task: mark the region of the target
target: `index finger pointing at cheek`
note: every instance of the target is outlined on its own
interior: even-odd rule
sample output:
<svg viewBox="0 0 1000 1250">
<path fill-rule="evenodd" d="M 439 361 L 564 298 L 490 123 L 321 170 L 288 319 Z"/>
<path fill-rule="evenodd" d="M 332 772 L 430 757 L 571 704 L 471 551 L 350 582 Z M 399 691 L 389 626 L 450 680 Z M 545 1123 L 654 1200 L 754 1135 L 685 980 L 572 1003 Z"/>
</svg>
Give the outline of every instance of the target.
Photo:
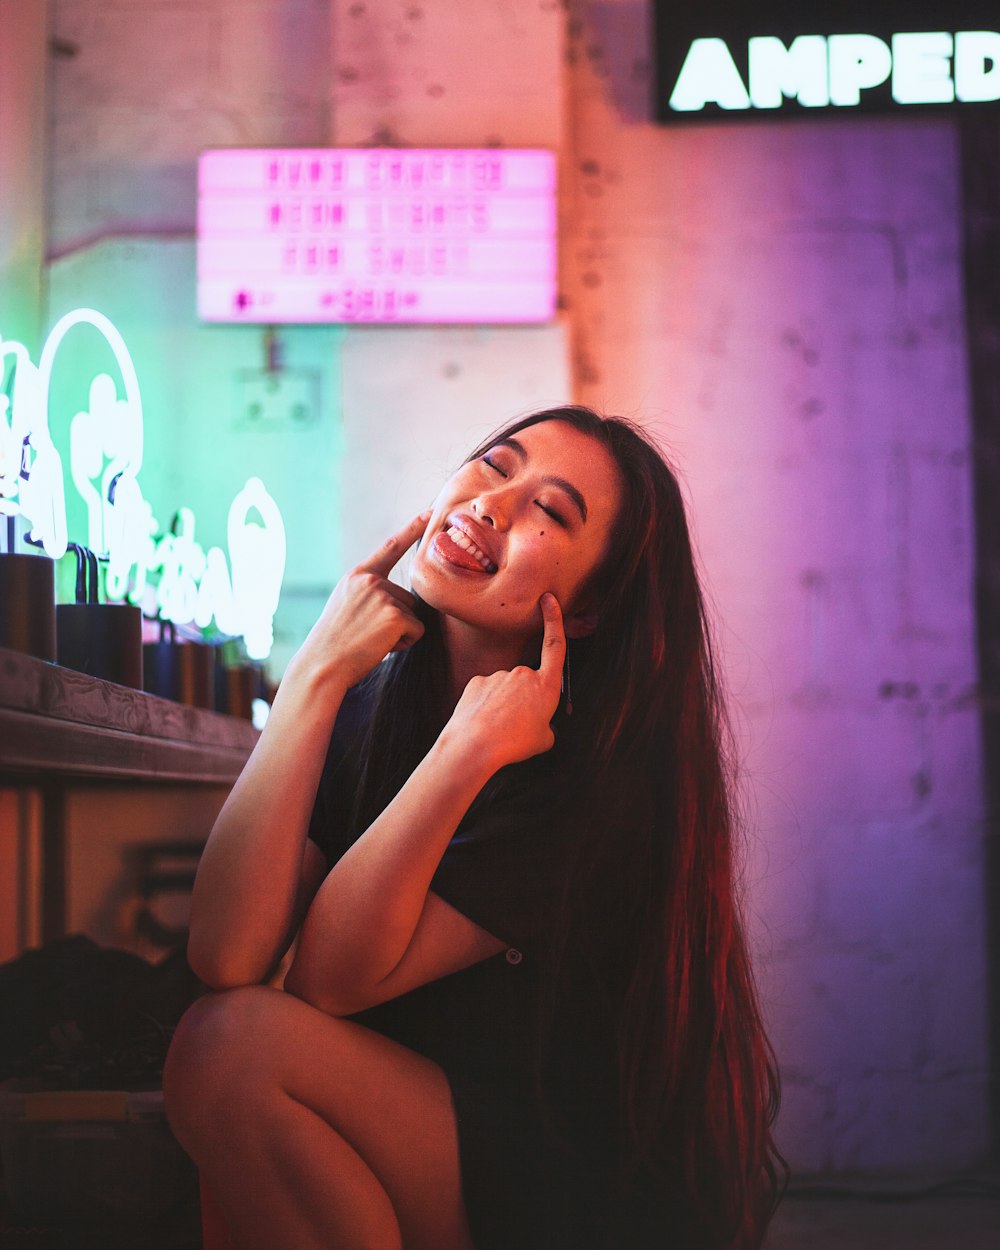
<svg viewBox="0 0 1000 1250">
<path fill-rule="evenodd" d="M 563 618 L 560 604 L 554 594 L 548 592 L 541 597 L 540 603 L 543 619 L 544 629 L 539 670 L 549 679 L 557 683 L 561 680 L 561 674 L 566 652 L 566 638 L 563 626 Z"/>
<path fill-rule="evenodd" d="M 371 572 L 385 578 L 411 545 L 419 539 L 423 533 L 432 512 L 428 509 L 417 516 L 402 529 L 392 536 L 369 558 L 357 566 L 360 571 Z"/>
</svg>

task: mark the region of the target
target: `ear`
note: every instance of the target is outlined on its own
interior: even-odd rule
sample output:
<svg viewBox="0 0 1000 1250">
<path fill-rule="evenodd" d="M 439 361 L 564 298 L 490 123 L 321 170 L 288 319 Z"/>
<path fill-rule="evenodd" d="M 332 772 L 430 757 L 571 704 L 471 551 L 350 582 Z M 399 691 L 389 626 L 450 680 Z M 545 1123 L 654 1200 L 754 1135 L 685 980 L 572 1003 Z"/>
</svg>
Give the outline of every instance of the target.
<svg viewBox="0 0 1000 1250">
<path fill-rule="evenodd" d="M 564 618 L 564 630 L 566 637 L 574 639 L 588 637 L 594 633 L 599 623 L 599 616 L 597 610 L 584 610 L 577 612 L 571 613 Z"/>
</svg>

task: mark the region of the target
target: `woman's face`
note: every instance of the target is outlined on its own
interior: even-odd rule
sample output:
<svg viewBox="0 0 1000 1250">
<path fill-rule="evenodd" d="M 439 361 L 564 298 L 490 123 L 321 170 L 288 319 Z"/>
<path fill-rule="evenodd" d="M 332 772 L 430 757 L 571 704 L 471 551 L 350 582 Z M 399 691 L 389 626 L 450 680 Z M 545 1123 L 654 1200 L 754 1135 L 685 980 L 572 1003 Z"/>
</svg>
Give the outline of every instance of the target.
<svg viewBox="0 0 1000 1250">
<path fill-rule="evenodd" d="M 541 631 L 540 597 L 547 591 L 555 594 L 562 608 L 569 637 L 592 631 L 595 604 L 579 602 L 579 593 L 604 556 L 620 498 L 619 470 L 602 444 L 563 421 L 553 420 L 535 424 L 492 446 L 483 456 L 462 466 L 445 485 L 434 504 L 432 516 L 411 565 L 411 583 L 415 592 L 434 609 L 490 633 L 527 639 Z"/>
</svg>

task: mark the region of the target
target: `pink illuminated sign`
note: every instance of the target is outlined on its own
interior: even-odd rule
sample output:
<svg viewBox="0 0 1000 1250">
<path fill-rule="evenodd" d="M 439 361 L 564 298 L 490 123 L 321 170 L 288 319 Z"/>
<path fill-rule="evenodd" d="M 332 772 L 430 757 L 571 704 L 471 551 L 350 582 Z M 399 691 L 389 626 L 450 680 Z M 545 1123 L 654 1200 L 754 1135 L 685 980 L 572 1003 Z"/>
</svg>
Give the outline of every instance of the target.
<svg viewBox="0 0 1000 1250">
<path fill-rule="evenodd" d="M 203 320 L 256 323 L 358 322 L 377 323 L 538 323 L 552 319 L 555 305 L 556 257 L 555 156 L 543 150 L 461 149 L 242 149 L 204 151 L 199 166 L 198 260 L 198 312 Z"/>
</svg>

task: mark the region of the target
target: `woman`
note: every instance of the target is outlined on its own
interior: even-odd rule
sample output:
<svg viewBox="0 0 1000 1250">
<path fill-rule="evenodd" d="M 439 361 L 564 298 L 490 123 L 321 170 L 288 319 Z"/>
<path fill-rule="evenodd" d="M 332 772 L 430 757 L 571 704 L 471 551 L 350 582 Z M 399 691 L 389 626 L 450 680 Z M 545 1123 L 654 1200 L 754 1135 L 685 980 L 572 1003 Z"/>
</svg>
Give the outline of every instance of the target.
<svg viewBox="0 0 1000 1250">
<path fill-rule="evenodd" d="M 759 1246 L 774 1206 L 780 1162 L 771 1138 L 777 1081 L 758 1009 L 736 903 L 720 703 L 680 492 L 661 456 L 630 423 L 565 406 L 517 421 L 472 454 L 433 505 L 342 581 L 285 675 L 265 732 L 216 823 L 199 869 L 192 912 L 190 962 L 213 990 L 180 1024 L 164 1075 L 169 1116 L 177 1136 L 198 1164 L 241 1246 L 461 1250 L 617 1250 Z M 387 580 L 391 569 L 416 541 L 409 592 Z M 263 984 L 298 935 L 283 992 Z"/>
</svg>

